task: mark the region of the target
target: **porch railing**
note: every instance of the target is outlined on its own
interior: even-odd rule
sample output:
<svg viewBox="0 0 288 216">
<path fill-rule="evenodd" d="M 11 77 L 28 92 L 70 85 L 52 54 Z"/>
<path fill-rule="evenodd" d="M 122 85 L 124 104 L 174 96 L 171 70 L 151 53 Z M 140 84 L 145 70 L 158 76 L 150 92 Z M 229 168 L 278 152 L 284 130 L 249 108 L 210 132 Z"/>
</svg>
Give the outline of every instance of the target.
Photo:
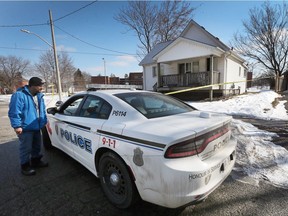
<svg viewBox="0 0 288 216">
<path fill-rule="evenodd" d="M 210 77 L 210 73 L 212 72 L 207 71 L 206 72 L 188 73 L 182 74 L 178 74 L 161 76 L 160 80 L 160 82 L 161 80 L 160 87 L 191 87 L 202 86 L 211 84 Z M 215 72 L 214 70 L 213 75 L 213 83 L 219 83 L 220 81 L 220 72 Z"/>
</svg>

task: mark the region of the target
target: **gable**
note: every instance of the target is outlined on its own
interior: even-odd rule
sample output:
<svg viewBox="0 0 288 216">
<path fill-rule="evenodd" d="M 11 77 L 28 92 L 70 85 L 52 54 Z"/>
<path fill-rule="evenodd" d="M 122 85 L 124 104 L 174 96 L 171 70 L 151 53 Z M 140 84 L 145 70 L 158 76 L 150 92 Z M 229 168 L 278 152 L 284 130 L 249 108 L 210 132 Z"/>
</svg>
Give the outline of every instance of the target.
<svg viewBox="0 0 288 216">
<path fill-rule="evenodd" d="M 217 46 L 216 42 L 210 39 L 212 38 L 210 37 L 198 28 L 194 28 L 196 27 L 194 26 L 188 30 L 183 36 L 183 37 L 191 39 L 202 43 L 207 44 L 214 46 Z"/>
<path fill-rule="evenodd" d="M 176 40 L 168 47 L 153 58 L 155 60 L 158 62 L 162 62 L 173 61 L 183 59 L 194 58 L 198 57 L 214 55 L 217 56 L 221 56 L 223 52 L 223 51 L 215 47 L 190 40 L 183 38 L 179 38 Z"/>
<path fill-rule="evenodd" d="M 196 21 L 191 20 L 190 22 L 181 34 L 181 38 L 182 37 L 197 41 L 201 43 L 208 44 L 212 46 L 219 47 L 224 50 L 227 51 L 231 49 L 227 46 L 216 37 L 212 35 L 212 34 L 205 30 L 206 29 L 195 22 Z"/>
</svg>

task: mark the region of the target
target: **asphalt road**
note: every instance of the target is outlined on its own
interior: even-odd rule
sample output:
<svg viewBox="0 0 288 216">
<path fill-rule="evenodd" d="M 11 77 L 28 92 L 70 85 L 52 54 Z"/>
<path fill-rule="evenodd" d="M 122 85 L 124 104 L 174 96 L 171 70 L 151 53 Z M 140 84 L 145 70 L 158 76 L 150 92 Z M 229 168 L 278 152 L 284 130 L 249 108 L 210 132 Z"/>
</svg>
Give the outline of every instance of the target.
<svg viewBox="0 0 288 216">
<path fill-rule="evenodd" d="M 210 195 L 206 201 L 195 206 L 189 206 L 185 208 L 173 209 L 169 209 L 161 207 L 142 201 L 138 203 L 133 207 L 127 210 L 121 210 L 116 208 L 110 204 L 104 195 L 101 189 L 99 180 L 84 167 L 65 154 L 56 149 L 49 151 L 44 151 L 45 158 L 49 163 L 49 167 L 37 170 L 37 174 L 31 177 L 23 176 L 20 172 L 18 153 L 18 140 L 13 131 L 10 127 L 7 115 L 7 105 L 0 104 L 0 168 L 1 172 L 0 177 L 0 216 L 37 216 L 63 215 L 78 216 L 99 216 L 135 216 L 139 215 L 160 216 L 186 216 L 190 215 L 197 216 L 201 215 L 206 216 L 244 215 L 263 216 L 269 215 L 284 216 L 288 216 L 288 190 L 277 188 L 263 181 L 260 182 L 258 187 L 252 184 L 246 184 L 231 177 L 237 175 L 234 171 L 220 187 Z M 243 177 L 247 182 L 247 176 L 240 176 L 240 181 Z"/>
</svg>

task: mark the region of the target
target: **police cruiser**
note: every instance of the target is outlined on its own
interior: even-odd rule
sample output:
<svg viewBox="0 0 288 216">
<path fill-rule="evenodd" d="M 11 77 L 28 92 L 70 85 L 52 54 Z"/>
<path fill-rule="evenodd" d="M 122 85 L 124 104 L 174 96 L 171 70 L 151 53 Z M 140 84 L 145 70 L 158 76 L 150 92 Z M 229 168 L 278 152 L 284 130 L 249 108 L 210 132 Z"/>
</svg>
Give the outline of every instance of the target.
<svg viewBox="0 0 288 216">
<path fill-rule="evenodd" d="M 72 96 L 59 107 L 52 107 L 47 109 L 49 123 L 43 131 L 43 141 L 45 148 L 56 147 L 63 151 L 79 162 L 100 179 L 102 188 L 109 201 L 119 208 L 127 208 L 133 204 L 140 198 L 144 200 L 164 207 L 173 208 L 196 203 L 202 201 L 221 184 L 230 173 L 235 163 L 235 150 L 237 142 L 231 135 L 230 124 L 232 117 L 220 114 L 202 112 L 174 98 L 160 93 L 134 90 L 100 90 L 79 93 Z"/>
</svg>

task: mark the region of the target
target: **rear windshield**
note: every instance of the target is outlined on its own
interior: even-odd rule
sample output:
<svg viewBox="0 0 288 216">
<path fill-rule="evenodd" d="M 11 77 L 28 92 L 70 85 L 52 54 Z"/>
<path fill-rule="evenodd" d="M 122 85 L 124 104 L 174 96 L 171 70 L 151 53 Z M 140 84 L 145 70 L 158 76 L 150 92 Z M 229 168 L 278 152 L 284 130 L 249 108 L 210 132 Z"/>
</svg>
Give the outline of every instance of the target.
<svg viewBox="0 0 288 216">
<path fill-rule="evenodd" d="M 194 108 L 183 102 L 173 98 L 173 97 L 162 95 L 164 94 L 156 93 L 119 93 L 121 94 L 116 94 L 115 96 L 121 99 L 129 104 L 145 116 L 145 117 L 150 118 L 156 118 L 166 116 L 174 115 L 182 113 L 189 112 L 195 110 Z"/>
</svg>

